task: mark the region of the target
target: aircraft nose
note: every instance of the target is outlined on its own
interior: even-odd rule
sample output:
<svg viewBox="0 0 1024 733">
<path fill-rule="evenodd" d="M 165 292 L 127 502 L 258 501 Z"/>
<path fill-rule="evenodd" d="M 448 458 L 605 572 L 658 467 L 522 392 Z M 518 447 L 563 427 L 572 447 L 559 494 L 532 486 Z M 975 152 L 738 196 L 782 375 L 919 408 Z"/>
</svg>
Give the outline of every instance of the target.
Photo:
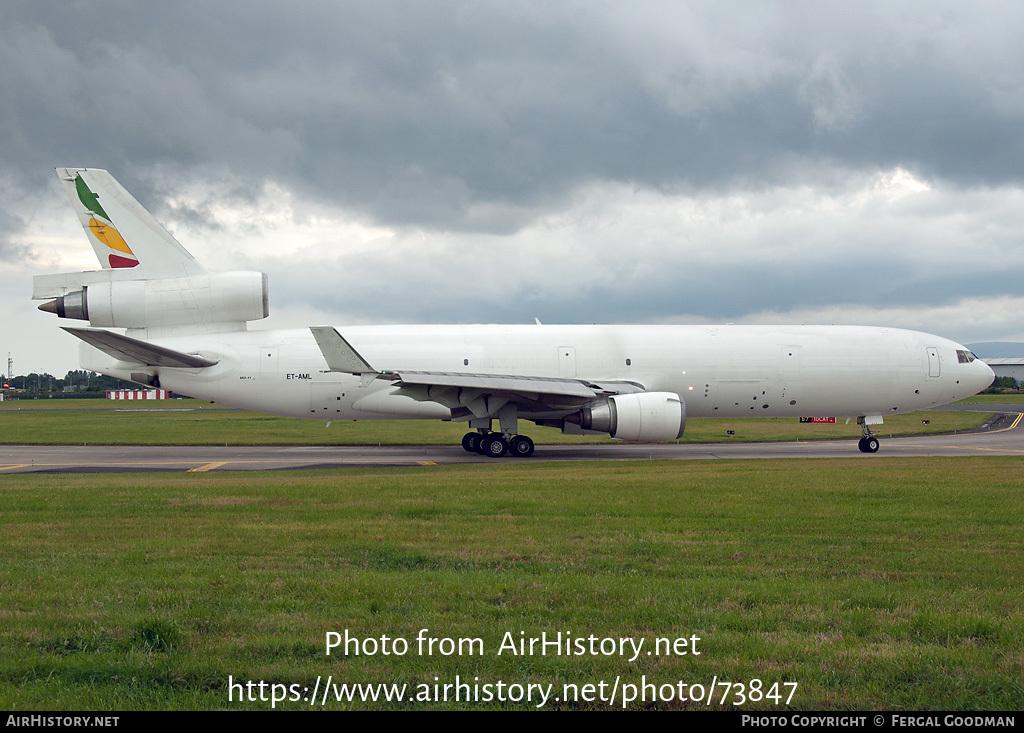
<svg viewBox="0 0 1024 733">
<path fill-rule="evenodd" d="M 976 392 L 983 390 L 991 385 L 995 378 L 995 374 L 992 368 L 988 364 L 978 359 L 974 364 L 977 368 L 977 385 Z"/>
</svg>

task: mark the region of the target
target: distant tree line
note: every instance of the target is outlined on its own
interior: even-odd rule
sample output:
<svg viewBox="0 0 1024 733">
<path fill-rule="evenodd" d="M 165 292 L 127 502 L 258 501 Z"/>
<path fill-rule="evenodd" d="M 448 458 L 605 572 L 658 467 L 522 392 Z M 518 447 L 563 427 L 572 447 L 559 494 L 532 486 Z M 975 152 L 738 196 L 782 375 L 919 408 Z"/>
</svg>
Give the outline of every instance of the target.
<svg viewBox="0 0 1024 733">
<path fill-rule="evenodd" d="M 83 370 L 71 370 L 62 378 L 58 378 L 48 373 L 33 373 L 15 376 L 9 380 L 3 378 L 4 390 L 8 398 L 36 399 L 41 398 L 91 398 L 104 397 L 107 390 L 148 389 L 135 383 Z"/>
<path fill-rule="evenodd" d="M 982 394 L 996 394 L 1008 389 L 1017 390 L 1021 388 L 1015 378 L 1007 376 L 1003 376 L 1001 377 L 996 377 L 988 389 L 984 390 Z"/>
</svg>

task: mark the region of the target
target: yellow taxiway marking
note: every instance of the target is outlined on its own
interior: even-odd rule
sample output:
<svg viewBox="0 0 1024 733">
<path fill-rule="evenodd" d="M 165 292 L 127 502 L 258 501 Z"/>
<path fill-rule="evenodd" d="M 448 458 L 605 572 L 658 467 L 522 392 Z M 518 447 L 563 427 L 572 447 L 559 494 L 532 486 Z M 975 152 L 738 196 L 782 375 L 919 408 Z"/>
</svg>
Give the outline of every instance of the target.
<svg viewBox="0 0 1024 733">
<path fill-rule="evenodd" d="M 957 445 L 953 444 L 943 445 L 911 444 L 903 444 L 895 447 L 904 448 L 933 449 L 955 450 L 970 451 L 983 451 L 1003 453 L 1007 454 L 1024 453 L 1024 449 L 1002 448 L 997 448 L 982 446 Z"/>
<path fill-rule="evenodd" d="M 995 452 L 1001 451 L 1011 453 L 1024 453 L 1024 450 L 1004 448 L 996 448 L 981 446 L 976 447 L 972 446 L 942 446 L 946 448 L 953 448 L 965 450 L 969 450 Z M 1024 417 L 1024 413 L 1016 413 L 1016 418 L 1010 426 L 1001 429 L 988 431 L 981 433 L 972 433 L 976 435 L 985 435 L 1009 431 L 1016 429 Z M 909 446 L 912 447 L 927 447 L 925 446 Z"/>
<path fill-rule="evenodd" d="M 224 465 L 228 462 L 225 461 L 223 462 L 213 462 L 194 468 L 188 469 L 188 472 L 206 472 Z"/>
<path fill-rule="evenodd" d="M 84 466 L 95 467 L 141 467 L 164 466 L 185 466 L 195 463 L 187 461 L 145 461 L 129 462 L 100 462 L 94 463 L 64 462 L 39 462 L 27 464 L 0 464 L 0 471 L 31 467 L 35 468 L 50 467 Z M 283 468 L 290 470 L 300 470 L 296 468 L 291 468 L 287 461 L 281 461 L 270 459 L 254 460 L 235 460 L 209 463 L 198 467 L 186 469 L 187 472 L 204 472 L 228 464 L 283 464 Z M 344 465 L 389 465 L 386 461 L 371 459 L 346 459 L 333 462 Z M 428 461 L 415 461 L 420 465 L 438 465 L 437 463 Z M 394 465 L 411 465 L 410 463 L 396 462 Z"/>
<path fill-rule="evenodd" d="M 990 432 L 994 433 L 1007 431 L 1015 429 L 1024 417 L 1024 413 L 1017 413 L 1017 416 L 1013 423 L 1008 427 L 999 430 L 991 431 Z"/>
</svg>

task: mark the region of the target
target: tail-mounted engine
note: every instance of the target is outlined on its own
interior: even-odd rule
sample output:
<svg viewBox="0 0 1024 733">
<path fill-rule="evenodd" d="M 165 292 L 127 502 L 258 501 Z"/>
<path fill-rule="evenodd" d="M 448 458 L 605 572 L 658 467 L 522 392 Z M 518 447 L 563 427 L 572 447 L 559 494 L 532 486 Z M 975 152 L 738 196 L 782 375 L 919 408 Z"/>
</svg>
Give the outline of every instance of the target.
<svg viewBox="0 0 1024 733">
<path fill-rule="evenodd" d="M 678 439 L 684 432 L 686 416 L 685 402 L 678 394 L 666 392 L 644 392 L 612 396 L 589 404 L 579 412 L 566 417 L 564 421 L 576 424 L 585 430 L 609 433 L 612 438 L 636 442 L 663 442 Z"/>
<path fill-rule="evenodd" d="M 38 308 L 65 318 L 88 321 L 92 326 L 137 329 L 191 325 L 238 324 L 267 317 L 269 313 L 267 275 L 259 272 L 240 271 L 223 273 L 204 273 L 188 277 L 147 279 L 123 279 L 103 278 L 87 284 L 79 282 L 59 290 L 40 291 L 40 285 L 48 284 L 41 278 L 37 278 L 37 297 L 53 297 L 59 292 L 64 292 Z"/>
</svg>

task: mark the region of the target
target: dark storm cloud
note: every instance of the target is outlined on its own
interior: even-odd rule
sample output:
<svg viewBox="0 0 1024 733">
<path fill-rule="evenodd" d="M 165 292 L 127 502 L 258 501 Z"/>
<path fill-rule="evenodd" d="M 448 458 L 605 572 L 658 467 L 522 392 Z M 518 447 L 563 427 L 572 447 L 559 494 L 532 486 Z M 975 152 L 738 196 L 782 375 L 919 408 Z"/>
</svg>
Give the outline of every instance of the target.
<svg viewBox="0 0 1024 733">
<path fill-rule="evenodd" d="M 443 272 L 427 267 L 405 271 L 372 258 L 349 262 L 344 266 L 311 268 L 302 273 L 269 265 L 274 294 L 286 302 L 306 302 L 326 311 L 371 317 L 378 322 L 459 322 L 530 323 L 536 316 L 547 322 L 593 323 L 647 323 L 677 316 L 699 315 L 713 322 L 740 321 L 763 310 L 820 309 L 845 301 L 869 308 L 936 307 L 964 297 L 983 297 L 998 293 L 1019 294 L 1024 268 L 1011 265 L 999 271 L 953 275 L 947 274 L 921 275 L 910 262 L 886 260 L 866 261 L 852 253 L 828 263 L 811 262 L 789 268 L 769 270 L 755 263 L 731 262 L 707 265 L 693 270 L 675 269 L 658 278 L 625 270 L 613 281 L 568 281 L 563 289 L 540 288 L 519 278 L 503 281 L 496 276 L 492 288 L 467 288 L 463 279 L 444 280 Z M 378 276 L 383 270 L 391 273 L 387 279 Z"/>
<path fill-rule="evenodd" d="M 16 262 L 24 260 L 30 255 L 27 247 L 14 243 L 12 239 L 23 232 L 25 227 L 24 221 L 15 215 L 0 209 L 0 263 Z"/>
<path fill-rule="evenodd" d="M 0 9 L 0 260 L 7 308 L 45 319 L 24 297 L 30 272 L 81 269 L 89 252 L 53 174 L 54 165 L 105 167 L 213 270 L 246 267 L 270 272 L 272 312 L 408 322 L 630 322 L 687 318 L 726 320 L 865 317 L 911 321 L 936 332 L 1004 340 L 1019 331 L 1024 153 L 1024 49 L 1018 38 L 1024 11 L 1018 3 L 908 2 L 904 3 L 454 2 L 174 2 L 3 0 Z M 26 325 L 19 350 L 36 348 L 36 328 Z"/>
<path fill-rule="evenodd" d="M 975 6 L 948 4 L 842 6 L 818 3 L 747 6 L 742 14 L 727 5 L 551 3 L 162 3 L 97 2 L 5 2 L 0 30 L 0 131 L 7 147 L 4 165 L 28 186 L 40 187 L 54 164 L 109 167 L 142 201 L 157 196 L 151 171 L 184 181 L 200 177 L 248 177 L 255 192 L 265 178 L 282 184 L 298 195 L 365 212 L 386 223 L 508 233 L 562 204 L 574 187 L 592 180 L 624 181 L 661 189 L 698 190 L 764 186 L 806 179 L 824 184 L 847 169 L 903 166 L 921 175 L 990 184 L 1020 181 L 1024 165 L 1020 128 L 1024 109 L 1022 50 L 1013 33 L 1024 11 L 1014 4 Z"/>
</svg>

